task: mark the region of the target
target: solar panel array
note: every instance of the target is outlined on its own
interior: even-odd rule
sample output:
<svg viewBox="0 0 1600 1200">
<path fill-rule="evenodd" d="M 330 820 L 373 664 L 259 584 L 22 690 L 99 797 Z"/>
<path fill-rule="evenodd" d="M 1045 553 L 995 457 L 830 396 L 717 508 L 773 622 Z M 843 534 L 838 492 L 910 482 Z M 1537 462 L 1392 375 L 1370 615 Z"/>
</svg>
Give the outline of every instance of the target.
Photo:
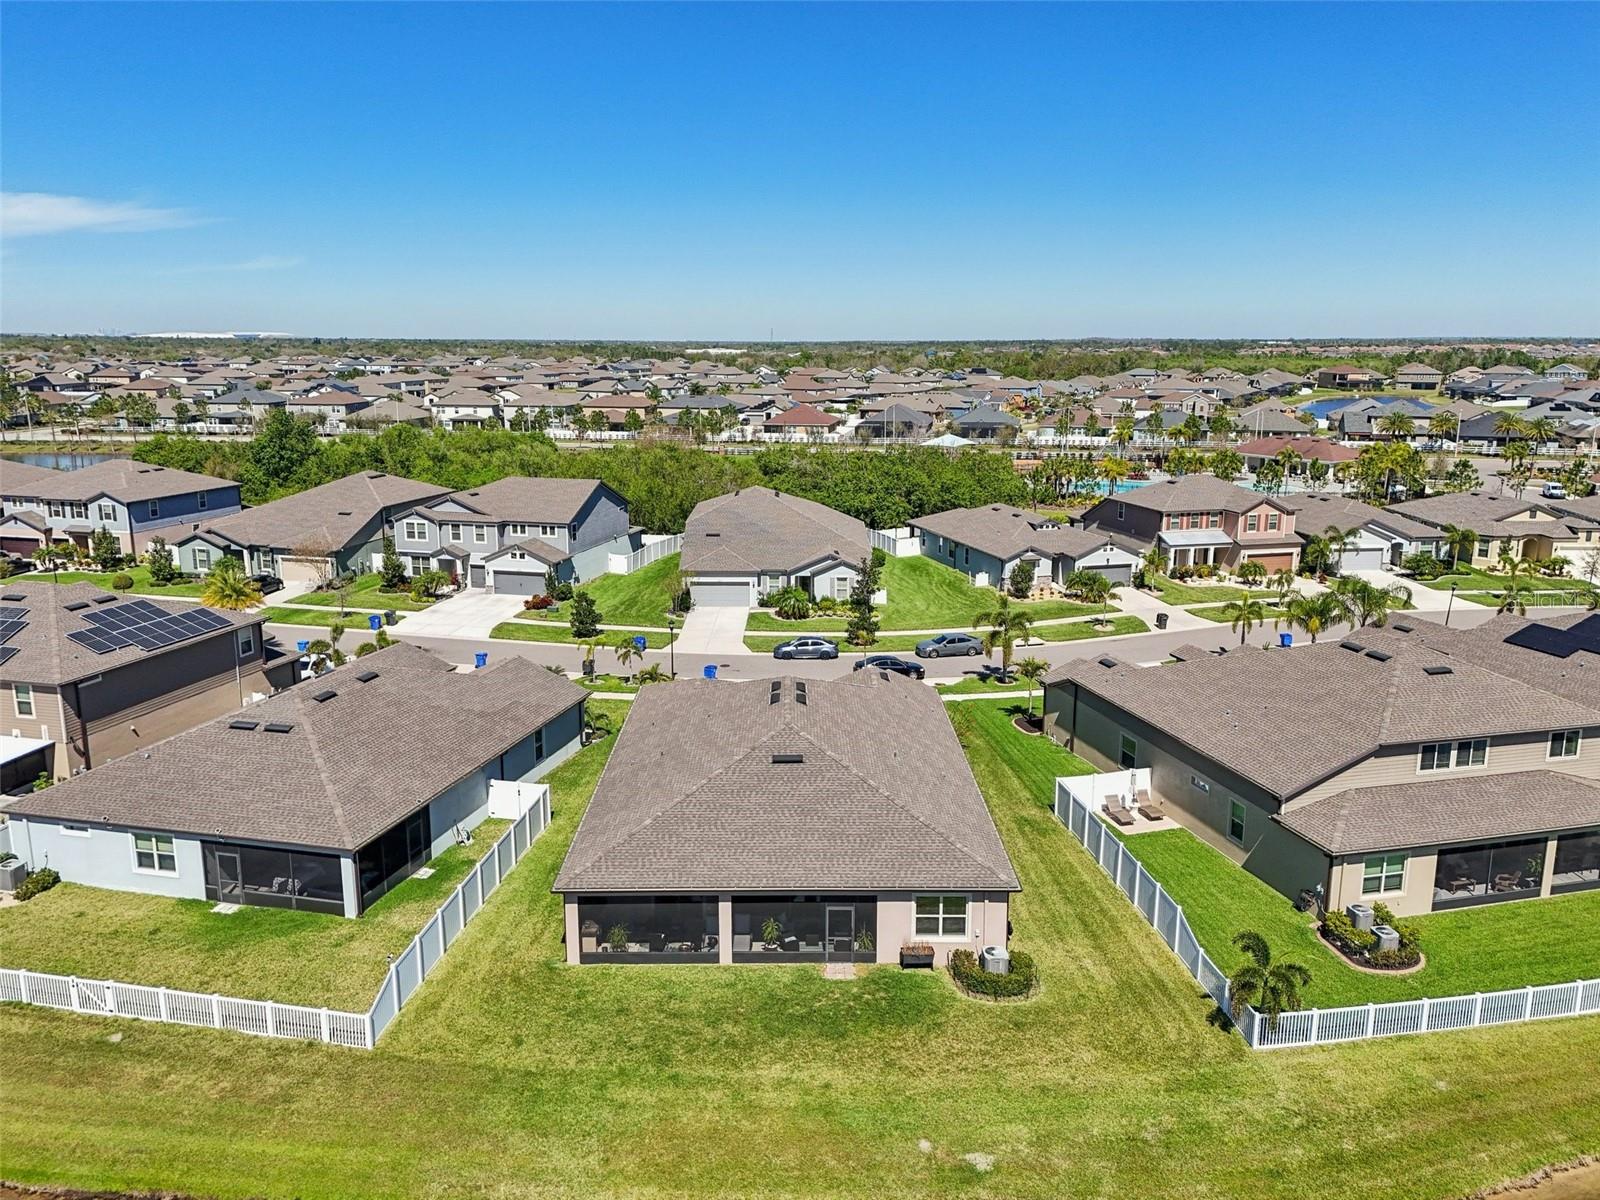
<svg viewBox="0 0 1600 1200">
<path fill-rule="evenodd" d="M 204 608 L 197 608 L 170 613 L 145 600 L 136 600 L 82 614 L 94 627 L 68 633 L 67 638 L 100 655 L 132 645 L 150 651 L 232 626 L 232 622 L 220 614 Z"/>
<path fill-rule="evenodd" d="M 11 604 L 0 604 L 0 664 L 6 663 L 20 648 L 6 644 L 26 626 L 29 609 Z"/>
<path fill-rule="evenodd" d="M 1600 655 L 1600 617 L 1589 616 L 1565 630 L 1532 622 L 1505 638 L 1507 643 L 1561 658 L 1567 658 L 1580 650 Z"/>
</svg>

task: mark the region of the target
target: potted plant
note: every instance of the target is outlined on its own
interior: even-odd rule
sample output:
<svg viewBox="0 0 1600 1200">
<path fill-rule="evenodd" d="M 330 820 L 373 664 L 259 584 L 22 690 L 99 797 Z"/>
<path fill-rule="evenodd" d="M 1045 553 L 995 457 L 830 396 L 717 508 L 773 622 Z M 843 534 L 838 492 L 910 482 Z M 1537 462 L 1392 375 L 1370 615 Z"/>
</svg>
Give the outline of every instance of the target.
<svg viewBox="0 0 1600 1200">
<path fill-rule="evenodd" d="M 580 929 L 580 950 L 584 953 L 593 953 L 597 951 L 600 928 L 597 922 L 591 918 L 582 922 Z"/>
<path fill-rule="evenodd" d="M 628 949 L 628 929 L 620 923 L 612 926 L 607 933 L 606 944 L 607 949 L 613 953 L 625 953 Z"/>
<path fill-rule="evenodd" d="M 864 929 L 857 931 L 854 940 L 854 949 L 861 953 L 872 953 L 875 949 L 875 941 L 871 931 Z"/>
<path fill-rule="evenodd" d="M 922 942 L 904 943 L 900 950 L 900 965 L 904 968 L 933 968 L 934 950 L 930 943 Z"/>
<path fill-rule="evenodd" d="M 769 916 L 763 922 L 761 928 L 764 949 L 768 951 L 777 951 L 781 937 L 781 925 L 775 916 Z"/>
</svg>

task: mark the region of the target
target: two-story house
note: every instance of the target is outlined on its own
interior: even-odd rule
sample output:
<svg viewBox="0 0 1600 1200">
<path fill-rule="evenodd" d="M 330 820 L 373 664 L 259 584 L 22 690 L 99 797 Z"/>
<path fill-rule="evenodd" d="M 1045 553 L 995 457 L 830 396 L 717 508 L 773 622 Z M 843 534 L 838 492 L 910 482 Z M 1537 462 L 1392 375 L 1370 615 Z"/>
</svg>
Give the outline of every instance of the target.
<svg viewBox="0 0 1600 1200">
<path fill-rule="evenodd" d="M 42 771 L 56 780 L 140 748 L 272 691 L 259 617 L 217 612 L 188 603 L 116 596 L 88 583 L 64 585 L 14 581 L 0 582 L 0 758 L 0 793 L 32 783 Z"/>
<path fill-rule="evenodd" d="M 7 520 L 0 528 L 8 546 L 29 540 L 29 529 L 38 544 L 17 549 L 23 553 L 47 542 L 68 542 L 87 549 L 91 535 L 102 527 L 112 533 L 125 554 L 142 553 L 153 537 L 160 536 L 171 542 L 211 517 L 240 511 L 239 485 L 231 481 L 117 457 L 73 471 L 46 470 L 0 460 L 0 491 Z"/>
<path fill-rule="evenodd" d="M 1166 553 L 1170 567 L 1212 564 L 1231 572 L 1247 561 L 1258 561 L 1268 572 L 1297 567 L 1300 542 L 1295 530 L 1295 513 L 1281 500 L 1235 486 L 1208 475 L 1191 475 L 1166 482 L 1150 484 L 1107 497 L 1084 513 L 1079 524 L 1140 555 L 1157 545 Z"/>
<path fill-rule="evenodd" d="M 1153 795 L 1178 822 L 1287 896 L 1320 888 L 1329 908 L 1380 899 L 1401 915 L 1600 887 L 1600 616 L 1577 613 L 1536 622 L 1505 614 L 1473 629 L 1447 628 L 1418 618 L 1360 630 L 1344 640 L 1285 650 L 1244 649 L 1213 655 L 1189 646 L 1175 652 L 1176 662 L 1142 669 L 1108 655 L 1064 665 L 1046 678 L 1046 732 L 1106 771 L 1150 769 Z"/>
<path fill-rule="evenodd" d="M 510 476 L 488 484 L 430 499 L 397 517 L 394 543 L 410 575 L 437 569 L 497 594 L 542 595 L 553 580 L 578 581 L 606 573 L 610 554 L 631 549 L 626 501 L 610 487 L 595 480 Z"/>
</svg>

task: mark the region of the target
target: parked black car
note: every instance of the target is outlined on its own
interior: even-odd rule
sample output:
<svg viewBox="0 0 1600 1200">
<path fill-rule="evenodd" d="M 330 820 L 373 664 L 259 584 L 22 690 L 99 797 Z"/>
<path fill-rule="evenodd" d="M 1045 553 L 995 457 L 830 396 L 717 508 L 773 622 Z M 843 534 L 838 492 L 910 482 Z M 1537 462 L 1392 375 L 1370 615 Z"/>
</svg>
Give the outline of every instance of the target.
<svg viewBox="0 0 1600 1200">
<path fill-rule="evenodd" d="M 809 635 L 794 638 L 775 647 L 773 653 L 775 658 L 784 660 L 805 659 L 837 659 L 839 652 L 837 643 L 819 636 Z"/>
<path fill-rule="evenodd" d="M 892 655 L 880 654 L 866 656 L 855 663 L 853 670 L 867 668 L 878 669 L 898 673 L 916 680 L 925 679 L 925 668 L 919 663 L 912 662 Z"/>
<path fill-rule="evenodd" d="M 282 579 L 270 573 L 261 573 L 250 576 L 250 580 L 257 585 L 264 596 L 282 589 L 284 585 Z"/>
</svg>

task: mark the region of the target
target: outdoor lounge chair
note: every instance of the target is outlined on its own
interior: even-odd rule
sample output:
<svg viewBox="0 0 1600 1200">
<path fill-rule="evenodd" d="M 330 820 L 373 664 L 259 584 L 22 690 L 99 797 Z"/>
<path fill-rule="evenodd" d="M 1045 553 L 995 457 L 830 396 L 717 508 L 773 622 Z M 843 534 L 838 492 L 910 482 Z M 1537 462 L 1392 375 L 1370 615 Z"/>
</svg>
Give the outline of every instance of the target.
<svg viewBox="0 0 1600 1200">
<path fill-rule="evenodd" d="M 1166 812 L 1160 802 L 1153 799 L 1148 790 L 1140 789 L 1137 795 L 1137 809 L 1143 815 L 1152 820 L 1160 820 L 1166 817 Z"/>
<path fill-rule="evenodd" d="M 1119 825 L 1130 826 L 1134 824 L 1135 819 L 1133 811 L 1125 805 L 1122 795 L 1117 795 L 1108 798 L 1105 807 L 1105 813 L 1113 821 Z"/>
</svg>

